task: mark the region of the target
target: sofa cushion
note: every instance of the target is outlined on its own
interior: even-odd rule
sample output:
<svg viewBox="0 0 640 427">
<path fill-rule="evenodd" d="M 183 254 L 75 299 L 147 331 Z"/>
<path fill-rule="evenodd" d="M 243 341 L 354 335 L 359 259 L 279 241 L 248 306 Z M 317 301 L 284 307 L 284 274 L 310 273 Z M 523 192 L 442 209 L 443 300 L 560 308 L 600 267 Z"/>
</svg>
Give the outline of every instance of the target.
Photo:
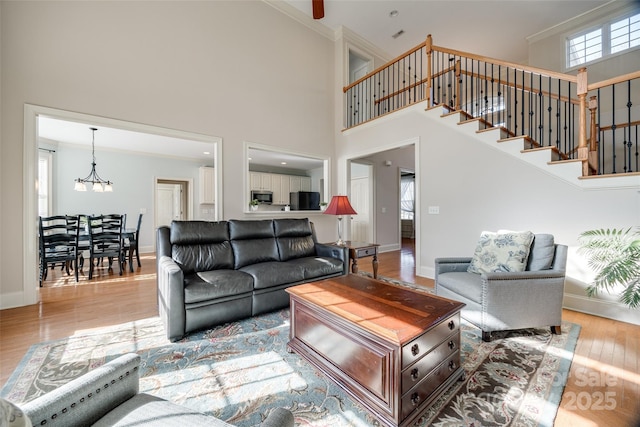
<svg viewBox="0 0 640 427">
<path fill-rule="evenodd" d="M 325 257 L 305 257 L 288 261 L 287 264 L 302 266 L 304 273 L 304 279 L 307 280 L 313 279 L 328 275 L 341 274 L 343 271 L 343 263 L 340 259 Z"/>
<path fill-rule="evenodd" d="M 309 219 L 282 219 L 274 220 L 274 226 L 277 244 L 281 261 L 286 261 L 292 259 L 316 255 L 315 247 L 315 243 L 313 239 L 313 233 Z"/>
<path fill-rule="evenodd" d="M 251 276 L 240 271 L 228 269 L 223 269 L 194 273 L 189 275 L 185 275 L 184 280 L 185 284 L 184 289 L 185 304 L 189 304 L 232 296 L 239 296 L 245 293 L 252 293 L 254 282 Z"/>
<path fill-rule="evenodd" d="M 531 248 L 526 269 L 528 271 L 537 271 L 550 269 L 552 265 L 555 253 L 555 249 L 554 236 L 551 234 L 535 234 Z"/>
<path fill-rule="evenodd" d="M 229 241 L 224 241 L 219 243 L 215 243 L 192 245 L 173 245 L 172 250 L 172 258 L 186 274 L 193 272 L 207 271 L 215 269 L 230 269 L 234 267 L 234 255 Z"/>
<path fill-rule="evenodd" d="M 275 238 L 268 238 L 264 239 L 240 240 L 232 240 L 231 245 L 232 245 L 235 261 L 234 268 L 239 269 L 246 266 L 258 263 L 274 261 L 279 261 L 279 257 Z"/>
<path fill-rule="evenodd" d="M 239 269 L 245 266 L 263 262 L 278 261 L 279 257 L 272 220 L 259 220 L 253 221 L 231 220 L 229 223 L 230 236 L 234 257 L 234 268 Z"/>
<path fill-rule="evenodd" d="M 233 268 L 233 253 L 229 241 L 228 223 L 224 221 L 217 222 L 197 221 L 173 221 L 170 228 L 171 256 L 174 260 L 186 274 L 196 271 L 205 271 L 217 269 Z"/>
<path fill-rule="evenodd" d="M 116 407 L 99 420 L 94 426 L 101 427 L 111 426 L 116 427 L 132 427 L 157 426 L 157 425 L 181 427 L 188 426 L 212 426 L 217 427 L 230 426 L 230 424 L 218 419 L 200 413 L 183 406 L 181 406 L 152 395 L 144 393 L 140 393 Z"/>
<path fill-rule="evenodd" d="M 229 227 L 230 239 L 235 240 L 270 238 L 275 238 L 273 220 L 229 220 Z"/>
<path fill-rule="evenodd" d="M 228 221 L 211 222 L 207 221 L 172 221 L 170 229 L 170 240 L 172 245 L 190 245 L 197 244 L 218 243 L 229 239 Z"/>
<path fill-rule="evenodd" d="M 301 282 L 305 279 L 304 274 L 304 269 L 300 266 L 286 262 L 275 261 L 271 262 L 266 262 L 248 265 L 239 270 L 252 276 L 254 283 L 254 289 L 263 289 L 279 285 Z"/>
<path fill-rule="evenodd" d="M 532 240 L 534 236 L 532 232 L 528 231 L 518 232 L 507 232 L 497 233 L 484 231 L 481 235 L 476 248 L 467 272 L 479 274 L 485 272 L 497 272 L 501 271 L 514 272 L 524 271 L 528 257 Z"/>
<path fill-rule="evenodd" d="M 446 272 L 438 275 L 438 282 L 437 286 L 445 288 L 454 293 L 477 303 L 482 304 L 482 276 L 478 274 L 466 272 Z"/>
</svg>

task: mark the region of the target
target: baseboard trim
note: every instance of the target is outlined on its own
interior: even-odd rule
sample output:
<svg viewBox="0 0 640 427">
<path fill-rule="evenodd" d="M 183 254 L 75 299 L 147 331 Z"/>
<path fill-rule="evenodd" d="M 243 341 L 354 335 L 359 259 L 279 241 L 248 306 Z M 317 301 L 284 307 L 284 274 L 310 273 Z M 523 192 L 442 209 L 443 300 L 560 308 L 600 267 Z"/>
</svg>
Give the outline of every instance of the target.
<svg viewBox="0 0 640 427">
<path fill-rule="evenodd" d="M 621 303 L 583 296 L 565 293 L 563 307 L 572 310 L 588 314 L 607 318 L 640 326 L 640 310 L 631 309 Z"/>
<path fill-rule="evenodd" d="M 379 246 L 378 251 L 379 253 L 395 251 L 401 250 L 401 244 L 397 243 L 396 244 L 392 244 L 382 245 Z"/>
</svg>

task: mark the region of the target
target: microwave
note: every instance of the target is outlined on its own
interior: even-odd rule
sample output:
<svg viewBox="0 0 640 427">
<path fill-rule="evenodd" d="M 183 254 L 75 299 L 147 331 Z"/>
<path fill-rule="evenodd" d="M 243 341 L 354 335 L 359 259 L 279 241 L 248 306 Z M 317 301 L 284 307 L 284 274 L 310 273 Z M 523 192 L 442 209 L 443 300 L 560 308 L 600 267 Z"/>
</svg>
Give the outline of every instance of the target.
<svg viewBox="0 0 640 427">
<path fill-rule="evenodd" d="M 271 191 L 257 190 L 253 190 L 255 191 L 251 191 L 251 200 L 258 200 L 259 204 L 272 204 L 273 200 L 273 194 Z"/>
</svg>

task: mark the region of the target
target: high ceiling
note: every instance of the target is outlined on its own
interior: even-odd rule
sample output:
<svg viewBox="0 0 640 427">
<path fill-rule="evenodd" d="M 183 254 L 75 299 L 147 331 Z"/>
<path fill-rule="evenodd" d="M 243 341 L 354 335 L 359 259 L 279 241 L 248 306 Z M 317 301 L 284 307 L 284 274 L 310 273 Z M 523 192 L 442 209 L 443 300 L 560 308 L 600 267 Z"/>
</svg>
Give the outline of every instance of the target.
<svg viewBox="0 0 640 427">
<path fill-rule="evenodd" d="M 607 0 L 406 0 L 324 0 L 325 17 L 316 21 L 335 31 L 341 25 L 356 33 L 394 58 L 424 41 L 427 35 L 431 34 L 435 45 L 519 63 L 526 62 L 528 45 L 526 38 L 607 3 Z M 280 2 L 292 6 L 310 18 L 312 14 L 311 0 L 265 0 L 277 7 Z M 392 36 L 401 30 L 405 31 L 396 38 Z M 398 11 L 395 17 L 390 16 L 392 11 Z"/>
</svg>

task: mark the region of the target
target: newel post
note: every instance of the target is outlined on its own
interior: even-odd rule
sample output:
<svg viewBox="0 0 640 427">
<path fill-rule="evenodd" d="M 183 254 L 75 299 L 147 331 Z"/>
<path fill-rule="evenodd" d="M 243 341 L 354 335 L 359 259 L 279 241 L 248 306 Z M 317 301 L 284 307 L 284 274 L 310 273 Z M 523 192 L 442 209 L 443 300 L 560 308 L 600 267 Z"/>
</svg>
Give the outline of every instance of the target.
<svg viewBox="0 0 640 427">
<path fill-rule="evenodd" d="M 598 165 L 597 159 L 598 141 L 598 136 L 596 119 L 597 105 L 598 107 L 597 96 L 591 96 L 589 100 L 588 106 L 590 113 L 590 122 L 589 145 L 589 152 L 588 157 L 590 166 L 595 172 L 597 175 Z"/>
<path fill-rule="evenodd" d="M 432 54 L 433 50 L 432 37 L 430 33 L 426 38 L 425 45 L 425 49 L 427 57 L 427 73 L 426 77 L 427 83 L 426 89 L 427 107 L 429 109 L 432 105 Z"/>
<path fill-rule="evenodd" d="M 586 100 L 588 89 L 587 72 L 587 68 L 582 68 L 578 71 L 577 78 L 577 93 L 580 105 L 579 110 L 579 142 L 577 151 L 578 159 L 582 160 L 582 176 L 589 176 L 589 169 L 588 158 L 589 148 L 587 145 L 587 100 Z"/>
</svg>

